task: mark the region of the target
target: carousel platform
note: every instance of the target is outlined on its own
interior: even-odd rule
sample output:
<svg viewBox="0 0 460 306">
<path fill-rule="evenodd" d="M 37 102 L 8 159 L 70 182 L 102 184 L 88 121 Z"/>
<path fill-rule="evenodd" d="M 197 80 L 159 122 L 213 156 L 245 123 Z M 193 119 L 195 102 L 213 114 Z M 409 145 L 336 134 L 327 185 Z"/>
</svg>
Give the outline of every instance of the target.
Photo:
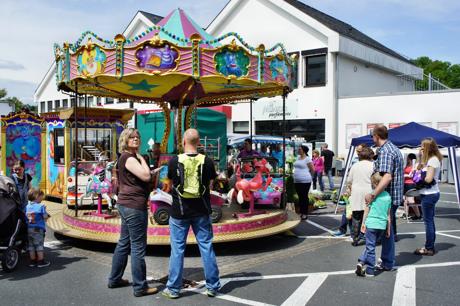
<svg viewBox="0 0 460 306">
<path fill-rule="evenodd" d="M 266 213 L 244 218 L 237 219 L 233 217 L 233 213 L 240 212 L 226 206 L 223 210 L 223 217 L 221 222 L 213 224 L 214 236 L 214 242 L 219 243 L 252 239 L 268 236 L 287 231 L 297 226 L 300 221 L 297 215 L 289 211 L 277 209 L 267 209 Z M 52 230 L 65 236 L 87 240 L 114 243 L 118 242 L 121 221 L 119 217 L 107 219 L 100 217 L 85 214 L 89 210 L 79 210 L 77 216 L 75 216 L 75 211 L 68 208 L 64 205 L 51 202 L 45 202 L 48 212 L 51 216 L 47 223 Z M 153 224 L 149 220 L 147 242 L 151 245 L 169 245 L 169 227 Z M 195 237 L 191 231 L 188 237 L 187 244 L 196 244 Z"/>
</svg>

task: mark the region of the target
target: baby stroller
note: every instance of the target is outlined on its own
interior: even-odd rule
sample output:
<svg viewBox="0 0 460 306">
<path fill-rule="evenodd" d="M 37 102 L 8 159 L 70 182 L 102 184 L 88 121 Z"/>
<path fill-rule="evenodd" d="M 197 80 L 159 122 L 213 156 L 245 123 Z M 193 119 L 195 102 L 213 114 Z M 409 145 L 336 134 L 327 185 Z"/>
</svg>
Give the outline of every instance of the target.
<svg viewBox="0 0 460 306">
<path fill-rule="evenodd" d="M 20 258 L 21 250 L 25 248 L 27 240 L 27 226 L 25 216 L 21 209 L 21 202 L 14 181 L 8 177 L 0 175 L 0 258 L 3 271 L 10 272 L 14 270 L 19 262 Z"/>
</svg>

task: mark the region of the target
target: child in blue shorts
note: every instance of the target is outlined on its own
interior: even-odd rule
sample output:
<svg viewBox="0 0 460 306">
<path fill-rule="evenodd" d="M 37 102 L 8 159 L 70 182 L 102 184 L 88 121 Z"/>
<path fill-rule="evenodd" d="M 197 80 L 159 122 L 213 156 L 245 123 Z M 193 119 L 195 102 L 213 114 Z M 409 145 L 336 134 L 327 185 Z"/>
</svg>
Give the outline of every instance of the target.
<svg viewBox="0 0 460 306">
<path fill-rule="evenodd" d="M 28 224 L 28 247 L 30 258 L 30 267 L 38 267 L 40 268 L 49 266 L 50 262 L 44 260 L 44 243 L 46 227 L 45 221 L 49 216 L 46 211 L 46 207 L 40 202 L 43 200 L 44 194 L 41 190 L 32 188 L 28 193 L 28 204 L 26 207 L 26 213 Z"/>
<path fill-rule="evenodd" d="M 366 244 L 365 249 L 359 258 L 355 273 L 359 276 L 375 276 L 375 248 L 377 239 L 386 232 L 386 237 L 390 237 L 391 217 L 390 211 L 392 202 L 391 197 L 387 191 L 382 191 L 374 200 L 374 201 L 365 207 L 361 232 L 365 234 Z M 374 173 L 371 178 L 372 187 L 375 188 L 383 177 L 378 173 Z"/>
</svg>

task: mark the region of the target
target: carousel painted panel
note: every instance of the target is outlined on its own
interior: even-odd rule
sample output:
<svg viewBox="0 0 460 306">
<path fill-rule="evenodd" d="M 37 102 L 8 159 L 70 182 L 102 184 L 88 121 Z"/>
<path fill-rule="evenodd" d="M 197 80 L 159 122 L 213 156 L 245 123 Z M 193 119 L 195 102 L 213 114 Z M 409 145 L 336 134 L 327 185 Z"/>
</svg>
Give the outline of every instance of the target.
<svg viewBox="0 0 460 306">
<path fill-rule="evenodd" d="M 41 162 L 41 126 L 39 121 L 28 115 L 22 116 L 18 114 L 6 120 L 6 157 L 6 175 L 10 177 L 12 167 L 16 161 L 20 160 L 24 161 L 25 167 L 25 172 L 31 175 L 32 179 L 32 186 L 38 188 L 41 178 L 41 171 L 42 167 Z"/>
<path fill-rule="evenodd" d="M 64 144 L 64 134 L 59 131 L 64 129 L 64 122 L 60 120 L 55 120 L 47 123 L 46 139 L 47 143 L 47 150 L 46 155 L 47 163 L 47 167 L 46 194 L 50 196 L 62 198 L 63 196 L 65 183 L 64 178 L 65 169 L 64 158 L 57 159 L 60 154 L 59 150 L 63 150 Z"/>
</svg>

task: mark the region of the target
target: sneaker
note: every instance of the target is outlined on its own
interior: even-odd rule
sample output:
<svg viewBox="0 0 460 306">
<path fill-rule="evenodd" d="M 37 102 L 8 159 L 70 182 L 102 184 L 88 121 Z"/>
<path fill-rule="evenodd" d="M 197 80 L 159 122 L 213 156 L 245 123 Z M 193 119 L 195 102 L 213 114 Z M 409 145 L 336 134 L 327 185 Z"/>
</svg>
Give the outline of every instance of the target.
<svg viewBox="0 0 460 306">
<path fill-rule="evenodd" d="M 336 237 L 341 237 L 345 236 L 345 233 L 344 233 L 339 230 L 336 231 L 331 234 Z"/>
<path fill-rule="evenodd" d="M 148 287 L 140 291 L 136 292 L 133 293 L 135 297 L 140 297 L 154 294 L 158 292 L 158 288 L 154 287 Z"/>
<path fill-rule="evenodd" d="M 358 263 L 356 267 L 355 273 L 357 276 L 364 277 L 365 275 L 365 271 L 362 263 Z"/>
<path fill-rule="evenodd" d="M 384 266 L 383 265 L 381 262 L 379 263 L 375 266 L 375 270 L 377 271 L 381 271 L 381 272 L 385 271 L 387 272 L 396 271 L 396 269 L 394 268 L 388 268 Z"/>
<path fill-rule="evenodd" d="M 124 287 L 129 285 L 129 281 L 126 279 L 121 279 L 118 281 L 113 283 L 109 283 L 108 286 L 108 288 L 112 289 L 117 288 Z"/>
<path fill-rule="evenodd" d="M 36 267 L 37 264 L 36 261 L 29 261 L 31 262 L 27 265 L 30 267 Z"/>
<path fill-rule="evenodd" d="M 215 297 L 217 295 L 217 291 L 208 289 L 206 291 L 207 296 L 210 297 Z"/>
<path fill-rule="evenodd" d="M 166 288 L 162 291 L 162 295 L 166 297 L 167 298 L 171 299 L 175 299 L 179 298 L 179 293 L 172 292 L 170 289 Z"/>
<path fill-rule="evenodd" d="M 48 261 L 43 260 L 36 263 L 38 264 L 36 266 L 39 268 L 47 267 L 50 266 L 50 262 Z"/>
</svg>

